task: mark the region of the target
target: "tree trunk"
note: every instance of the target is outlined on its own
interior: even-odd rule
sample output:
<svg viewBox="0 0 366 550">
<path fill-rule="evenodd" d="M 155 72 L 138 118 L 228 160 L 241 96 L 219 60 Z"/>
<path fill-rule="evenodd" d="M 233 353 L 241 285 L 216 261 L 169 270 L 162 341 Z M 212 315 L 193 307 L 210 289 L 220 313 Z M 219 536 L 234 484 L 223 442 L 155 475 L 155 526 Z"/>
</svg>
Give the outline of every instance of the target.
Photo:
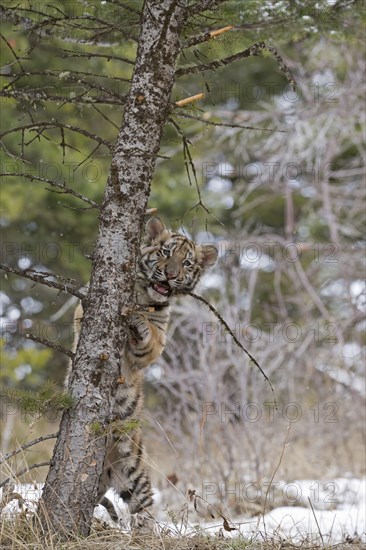
<svg viewBox="0 0 366 550">
<path fill-rule="evenodd" d="M 106 438 L 103 432 L 112 417 L 121 351 L 126 337 L 126 309 L 132 302 L 135 269 L 141 232 L 150 189 L 150 184 L 164 126 L 170 111 L 170 96 L 174 80 L 176 63 L 180 46 L 179 35 L 185 22 L 185 8 L 174 0 L 149 0 L 144 5 L 136 64 L 125 109 L 123 123 L 117 142 L 100 215 L 99 233 L 94 254 L 89 292 L 84 305 L 84 319 L 75 358 L 70 390 L 74 400 L 72 408 L 63 414 L 60 430 L 39 508 L 40 519 L 44 529 L 63 533 L 74 532 L 87 536 L 90 527 L 106 450 Z"/>
</svg>

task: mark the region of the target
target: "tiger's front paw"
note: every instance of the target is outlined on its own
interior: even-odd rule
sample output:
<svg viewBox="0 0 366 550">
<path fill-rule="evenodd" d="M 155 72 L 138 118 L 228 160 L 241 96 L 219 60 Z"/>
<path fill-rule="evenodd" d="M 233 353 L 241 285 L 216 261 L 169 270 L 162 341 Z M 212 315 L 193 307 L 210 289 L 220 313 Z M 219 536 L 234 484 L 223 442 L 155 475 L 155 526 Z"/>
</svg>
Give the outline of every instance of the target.
<svg viewBox="0 0 366 550">
<path fill-rule="evenodd" d="M 129 330 L 129 340 L 130 344 L 134 347 L 142 347 L 147 345 L 150 341 L 152 334 L 149 325 L 144 316 L 138 313 L 133 313 L 129 318 L 129 324 L 128 322 Z"/>
</svg>

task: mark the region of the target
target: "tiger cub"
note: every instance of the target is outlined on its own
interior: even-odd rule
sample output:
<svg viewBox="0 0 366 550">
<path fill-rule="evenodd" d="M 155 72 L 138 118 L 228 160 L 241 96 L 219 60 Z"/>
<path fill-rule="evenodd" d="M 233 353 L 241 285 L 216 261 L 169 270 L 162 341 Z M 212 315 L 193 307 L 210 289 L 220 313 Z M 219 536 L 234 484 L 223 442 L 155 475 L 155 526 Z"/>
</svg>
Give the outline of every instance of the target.
<svg viewBox="0 0 366 550">
<path fill-rule="evenodd" d="M 159 218 L 153 217 L 146 223 L 146 235 L 140 251 L 135 288 L 136 309 L 128 318 L 128 336 L 123 353 L 120 368 L 120 382 L 115 397 L 115 417 L 126 423 L 139 418 L 143 402 L 142 386 L 143 378 L 143 369 L 156 360 L 164 350 L 170 311 L 169 305 L 172 297 L 192 291 L 205 271 L 216 263 L 218 252 L 214 245 L 199 245 L 180 234 L 168 230 Z M 99 490 L 100 503 L 107 508 L 112 520 L 118 520 L 115 508 L 107 497 L 101 498 L 110 487 L 127 503 L 131 514 L 138 514 L 153 504 L 151 485 L 141 433 L 141 429 L 137 426 L 123 434 L 117 433 L 111 434 Z M 75 349 L 78 340 L 83 312 L 80 304 L 75 311 Z"/>
</svg>

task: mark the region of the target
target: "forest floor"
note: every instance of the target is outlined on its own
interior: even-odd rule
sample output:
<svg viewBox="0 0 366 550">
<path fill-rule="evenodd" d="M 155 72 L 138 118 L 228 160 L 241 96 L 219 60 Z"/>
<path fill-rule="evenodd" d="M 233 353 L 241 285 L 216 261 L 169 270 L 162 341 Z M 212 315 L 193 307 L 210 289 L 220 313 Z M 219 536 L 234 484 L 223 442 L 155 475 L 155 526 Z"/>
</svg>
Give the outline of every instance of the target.
<svg viewBox="0 0 366 550">
<path fill-rule="evenodd" d="M 173 523 L 159 522 L 157 532 L 144 534 L 132 531 L 108 527 L 101 510 L 106 510 L 100 506 L 96 507 L 95 518 L 91 534 L 86 538 L 72 538 L 66 543 L 52 537 L 46 540 L 41 537 L 35 528 L 34 519 L 37 501 L 41 492 L 42 484 L 13 486 L 12 495 L 19 495 L 10 501 L 4 493 L 1 505 L 0 548 L 6 550 L 21 549 L 44 550 L 74 550 L 78 549 L 89 550 L 123 550 L 261 550 L 277 549 L 286 550 L 298 548 L 304 550 L 329 549 L 331 548 L 357 550 L 366 548 L 366 515 L 365 511 L 366 479 L 345 479 L 344 488 L 340 493 L 340 503 L 331 509 L 317 509 L 312 506 L 280 506 L 261 516 L 237 518 L 227 522 L 223 516 L 215 521 L 198 523 L 193 509 L 192 519 L 186 518 Z M 304 496 L 309 483 L 303 480 L 302 484 Z M 341 487 L 341 479 L 337 485 Z"/>
</svg>

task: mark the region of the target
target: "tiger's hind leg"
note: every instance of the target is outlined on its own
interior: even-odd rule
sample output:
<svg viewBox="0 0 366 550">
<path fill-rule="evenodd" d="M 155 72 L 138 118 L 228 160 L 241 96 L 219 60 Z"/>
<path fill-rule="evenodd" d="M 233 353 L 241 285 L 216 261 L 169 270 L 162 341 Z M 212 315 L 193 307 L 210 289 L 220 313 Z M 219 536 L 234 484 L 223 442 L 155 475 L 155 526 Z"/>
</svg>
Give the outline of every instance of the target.
<svg viewBox="0 0 366 550">
<path fill-rule="evenodd" d="M 105 507 L 111 520 L 119 527 L 126 530 L 135 529 L 141 531 L 156 532 L 156 523 L 148 509 L 153 503 L 153 499 L 150 481 L 147 472 L 142 472 L 135 477 L 127 478 L 126 472 L 120 471 L 118 474 L 118 480 L 119 490 L 115 490 L 116 484 L 116 475 L 111 475 L 111 480 L 114 486 L 114 491 L 109 490 L 99 499 L 99 504 Z M 105 487 L 101 485 L 101 493 L 103 494 Z"/>
<path fill-rule="evenodd" d="M 121 512 L 123 505 L 119 499 L 122 499 L 123 503 L 128 506 L 130 517 L 130 527 L 142 530 L 154 531 L 155 522 L 148 510 L 153 505 L 153 496 L 149 472 L 146 466 L 146 456 L 142 441 L 140 428 L 136 428 L 133 433 L 114 438 L 109 447 L 99 489 L 99 503 L 106 508 L 112 521 L 122 528 L 127 529 L 126 514 Z M 114 499 L 108 492 L 108 497 L 105 493 L 111 486 L 114 491 Z"/>
</svg>

